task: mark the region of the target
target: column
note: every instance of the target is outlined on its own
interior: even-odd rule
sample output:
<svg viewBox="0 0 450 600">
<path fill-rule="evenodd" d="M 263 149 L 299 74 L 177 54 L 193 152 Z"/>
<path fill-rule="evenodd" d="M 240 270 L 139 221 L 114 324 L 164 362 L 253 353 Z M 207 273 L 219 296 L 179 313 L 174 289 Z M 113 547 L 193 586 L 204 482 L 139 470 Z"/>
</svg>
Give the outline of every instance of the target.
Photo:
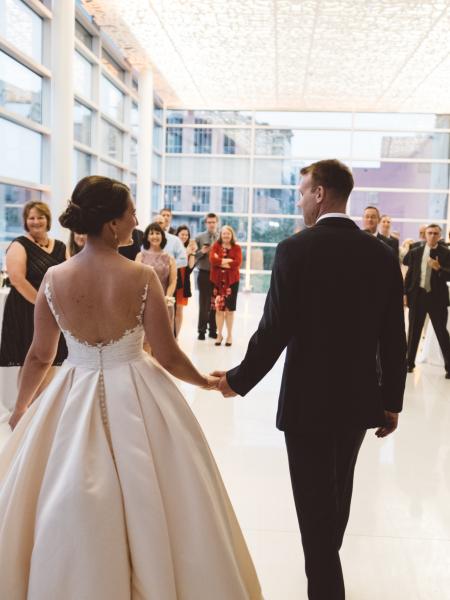
<svg viewBox="0 0 450 600">
<path fill-rule="evenodd" d="M 53 11 L 51 45 L 51 60 L 52 80 L 51 103 L 51 206 L 53 217 L 53 232 L 58 236 L 66 236 L 66 232 L 60 228 L 57 217 L 64 209 L 71 194 L 73 186 L 73 115 L 74 93 L 74 56 L 75 34 L 75 0 L 59 0 L 53 3 Z"/>
<path fill-rule="evenodd" d="M 153 93 L 153 74 L 150 66 L 149 66 L 140 71 L 138 84 L 139 90 L 139 126 L 138 149 L 137 188 L 136 208 L 138 221 L 142 230 L 150 222 L 151 212 L 152 176 L 153 123 L 153 112 L 154 108 Z"/>
</svg>

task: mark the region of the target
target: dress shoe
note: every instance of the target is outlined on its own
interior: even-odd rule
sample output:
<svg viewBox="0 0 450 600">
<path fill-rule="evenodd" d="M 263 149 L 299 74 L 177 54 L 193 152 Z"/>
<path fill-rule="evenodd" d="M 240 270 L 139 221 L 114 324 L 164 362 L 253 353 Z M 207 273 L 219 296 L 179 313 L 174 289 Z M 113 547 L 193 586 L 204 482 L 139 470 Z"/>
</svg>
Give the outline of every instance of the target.
<svg viewBox="0 0 450 600">
<path fill-rule="evenodd" d="M 198 336 L 198 340 L 203 340 L 201 341 L 205 340 L 205 333 L 199 333 Z"/>
<path fill-rule="evenodd" d="M 445 377 L 446 379 L 450 379 L 450 372 L 446 372 Z"/>
<path fill-rule="evenodd" d="M 229 347 L 233 345 L 232 344 L 231 338 L 227 338 L 227 340 L 225 344 L 225 346 Z"/>
<path fill-rule="evenodd" d="M 219 335 L 221 336 L 216 336 L 217 340 L 214 345 L 216 346 L 220 346 L 222 344 L 223 336 Z"/>
<path fill-rule="evenodd" d="M 412 373 L 414 372 L 414 368 L 416 368 L 412 366 L 408 366 L 407 371 L 408 373 Z"/>
<path fill-rule="evenodd" d="M 218 335 L 217 332 L 209 332 L 209 338 L 216 339 L 217 339 Z"/>
</svg>

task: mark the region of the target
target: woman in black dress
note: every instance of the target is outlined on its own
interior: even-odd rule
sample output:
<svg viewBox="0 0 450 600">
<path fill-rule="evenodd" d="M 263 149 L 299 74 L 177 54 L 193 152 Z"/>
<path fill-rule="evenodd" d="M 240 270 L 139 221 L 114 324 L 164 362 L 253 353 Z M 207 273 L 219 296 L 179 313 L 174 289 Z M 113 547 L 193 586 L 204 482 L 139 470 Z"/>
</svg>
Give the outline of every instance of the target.
<svg viewBox="0 0 450 600">
<path fill-rule="evenodd" d="M 66 248 L 63 242 L 53 239 L 48 236 L 51 225 L 51 214 L 48 205 L 42 202 L 33 201 L 26 204 L 23 211 L 23 220 L 26 234 L 15 239 L 8 248 L 6 256 L 6 266 L 11 285 L 11 289 L 5 304 L 3 319 L 0 353 L 0 366 L 22 366 L 32 341 L 34 329 L 34 305 L 38 290 L 45 274 L 50 267 L 61 263 L 66 260 Z M 67 355 L 67 349 L 63 337 L 61 336 L 56 357 L 53 363 L 54 366 L 60 365 Z M 47 385 L 53 374 L 42 383 L 37 395 Z"/>
</svg>

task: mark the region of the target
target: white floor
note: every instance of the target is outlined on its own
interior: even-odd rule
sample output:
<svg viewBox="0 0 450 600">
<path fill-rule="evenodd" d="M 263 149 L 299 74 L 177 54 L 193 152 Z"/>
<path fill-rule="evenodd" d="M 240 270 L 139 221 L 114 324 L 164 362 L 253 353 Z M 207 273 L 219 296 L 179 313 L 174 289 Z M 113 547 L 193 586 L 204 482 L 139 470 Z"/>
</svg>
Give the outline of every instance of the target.
<svg viewBox="0 0 450 600">
<path fill-rule="evenodd" d="M 405 404 L 398 432 L 384 440 L 378 440 L 370 431 L 363 445 L 357 467 L 351 517 L 342 553 L 348 600 L 450 600 L 450 381 L 444 379 L 443 369 L 421 364 L 414 374 L 408 376 Z M 281 359 L 269 375 L 245 398 L 225 399 L 217 393 L 198 390 L 184 384 L 180 385 L 204 430 L 218 463 L 254 559 L 266 600 L 303 600 L 307 598 L 301 545 L 290 487 L 283 436 L 275 427 L 275 416 L 282 365 Z M 213 340 L 196 341 L 196 304 L 193 298 L 186 310 L 186 318 L 179 342 L 202 372 L 231 368 L 243 357 L 248 339 L 258 323 L 263 307 L 264 296 L 239 294 L 234 339 L 232 348 L 214 346 Z"/>
</svg>

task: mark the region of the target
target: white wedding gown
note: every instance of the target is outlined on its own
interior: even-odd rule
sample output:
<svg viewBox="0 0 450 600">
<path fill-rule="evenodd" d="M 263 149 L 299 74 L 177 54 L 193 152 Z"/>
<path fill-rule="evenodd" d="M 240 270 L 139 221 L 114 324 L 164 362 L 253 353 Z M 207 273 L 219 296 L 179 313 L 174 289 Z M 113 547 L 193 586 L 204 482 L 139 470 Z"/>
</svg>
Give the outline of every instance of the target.
<svg viewBox="0 0 450 600">
<path fill-rule="evenodd" d="M 262 600 L 261 591 L 251 559 L 215 462 L 199 425 L 183 397 L 166 372 L 142 351 L 143 338 L 142 311 L 135 328 L 124 333 L 118 341 L 96 346 L 81 342 L 63 328 L 70 354 L 49 386 L 24 415 L 0 454 L 0 599 L 10 600 Z M 52 292 L 47 282 L 46 296 L 58 322 L 52 303 Z"/>
</svg>

